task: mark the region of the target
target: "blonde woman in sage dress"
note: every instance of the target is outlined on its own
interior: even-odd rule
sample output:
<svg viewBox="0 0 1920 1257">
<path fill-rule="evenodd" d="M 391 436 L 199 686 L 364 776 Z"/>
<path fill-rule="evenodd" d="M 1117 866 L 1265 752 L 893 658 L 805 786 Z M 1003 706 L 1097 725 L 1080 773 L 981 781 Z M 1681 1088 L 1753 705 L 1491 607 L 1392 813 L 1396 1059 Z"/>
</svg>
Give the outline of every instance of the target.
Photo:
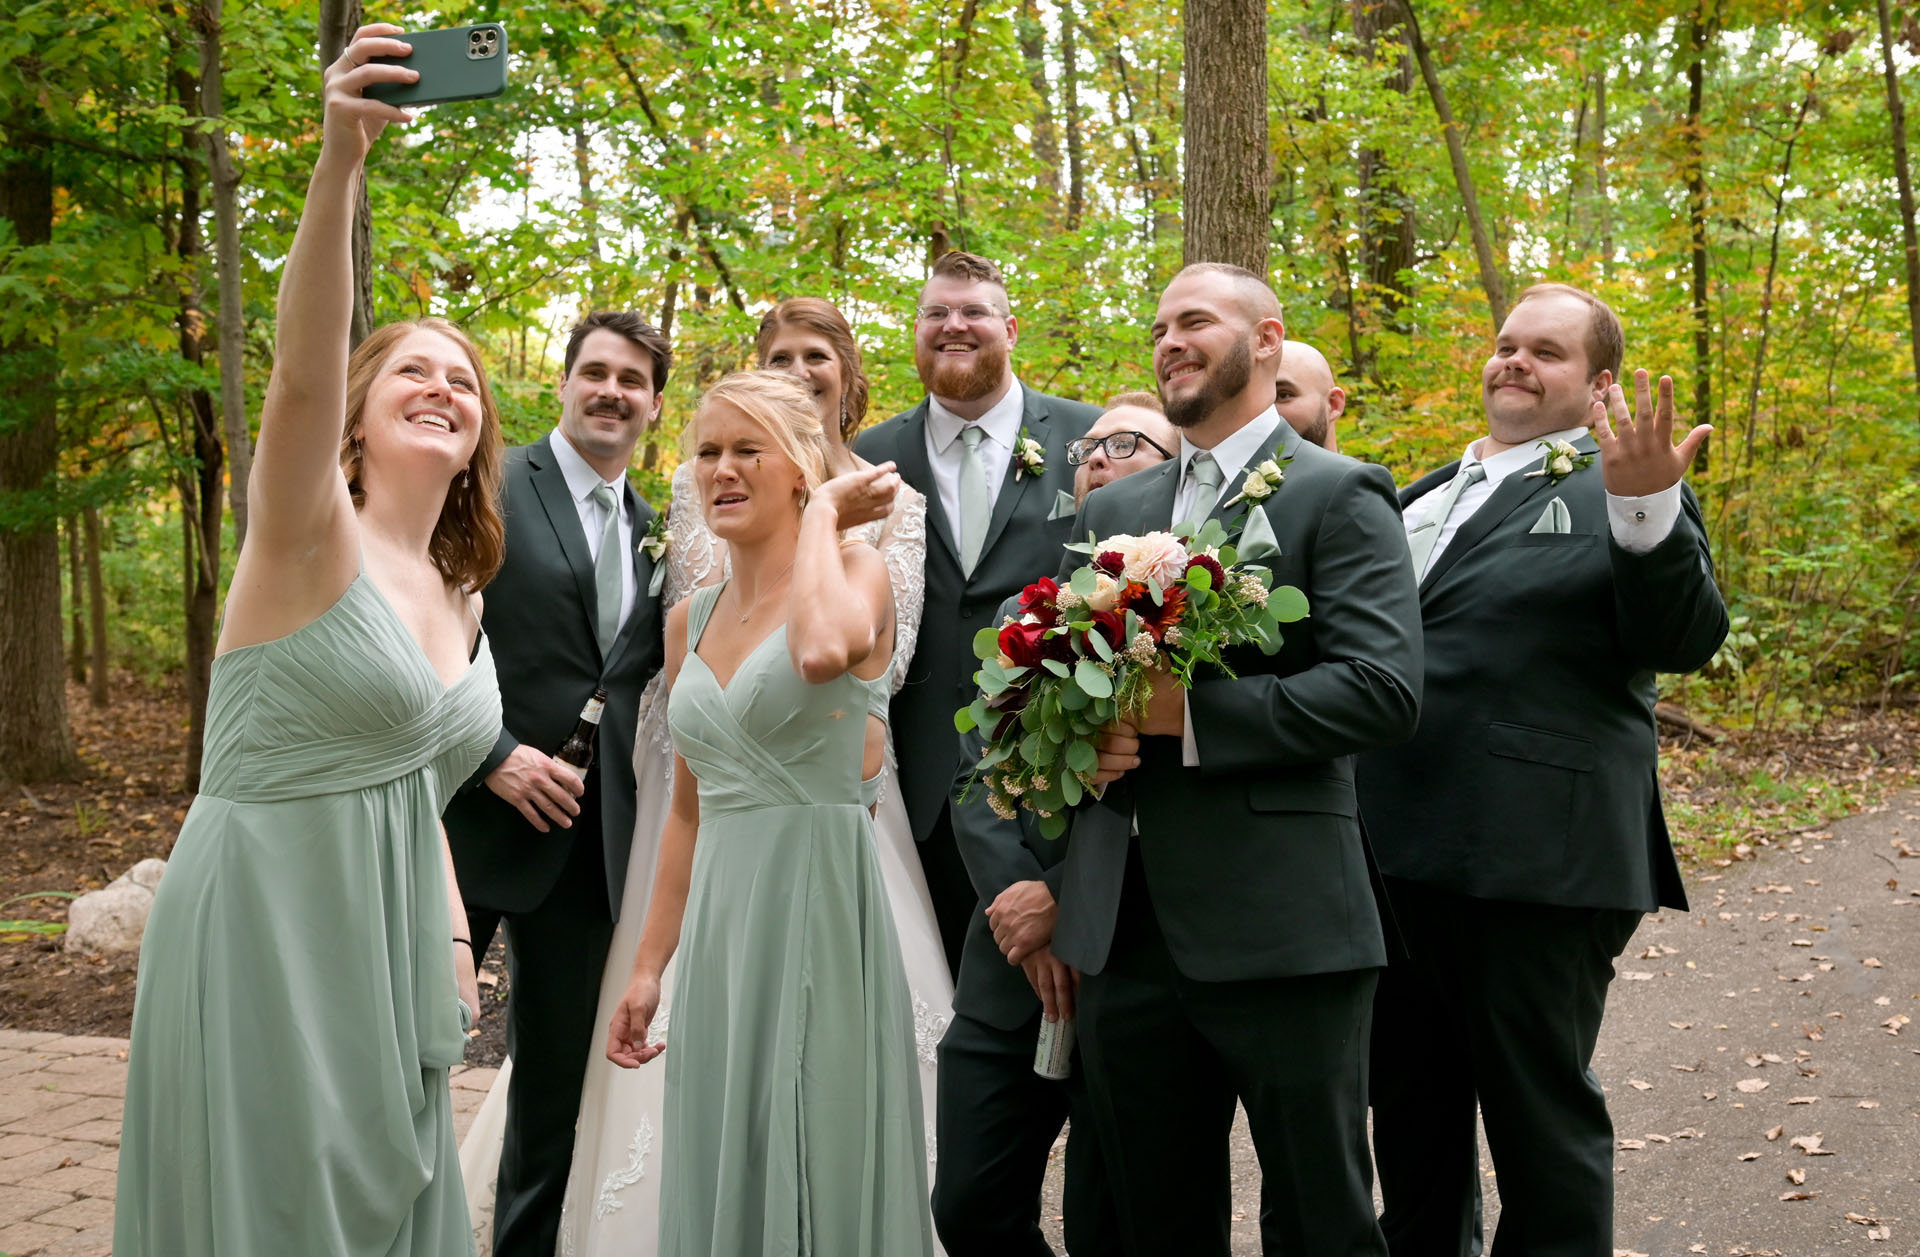
<svg viewBox="0 0 1920 1257">
<path fill-rule="evenodd" d="M 883 746 L 895 617 L 885 562 L 870 546 L 840 538 L 839 527 L 885 516 L 899 485 L 890 464 L 825 479 L 826 443 L 808 394 L 787 377 L 761 371 L 727 377 L 704 397 L 694 422 L 694 479 L 710 530 L 730 548 L 731 576 L 678 604 L 668 618 L 669 721 L 678 758 L 672 808 L 632 978 L 609 1032 L 608 1058 L 637 1069 L 665 1051 L 667 1082 L 660 1232 L 662 1257 L 812 1253 L 851 1257 L 923 1257 L 933 1251 L 911 1005 L 868 812 Z M 669 957 L 677 964 L 670 1048 L 652 1031 Z"/>
<path fill-rule="evenodd" d="M 482 759 L 499 728 L 500 704 L 489 653 L 467 594 L 498 569 L 503 535 L 497 505 L 502 450 L 498 418 L 470 340 L 441 319 L 381 328 L 349 359 L 350 228 L 363 159 L 384 125 L 407 116 L 361 94 L 368 83 L 410 81 L 413 71 L 367 60 L 409 51 L 393 26 L 365 27 L 326 74 L 324 142 L 281 284 L 276 365 L 262 412 L 247 539 L 237 562 L 211 679 L 203 779 L 157 895 L 142 947 L 119 1162 L 113 1251 L 123 1257 L 247 1257 L 294 1252 L 349 1257 L 437 1257 L 472 1252 L 447 1086 L 477 1000 L 473 962 L 438 815 L 451 792 Z"/>
</svg>

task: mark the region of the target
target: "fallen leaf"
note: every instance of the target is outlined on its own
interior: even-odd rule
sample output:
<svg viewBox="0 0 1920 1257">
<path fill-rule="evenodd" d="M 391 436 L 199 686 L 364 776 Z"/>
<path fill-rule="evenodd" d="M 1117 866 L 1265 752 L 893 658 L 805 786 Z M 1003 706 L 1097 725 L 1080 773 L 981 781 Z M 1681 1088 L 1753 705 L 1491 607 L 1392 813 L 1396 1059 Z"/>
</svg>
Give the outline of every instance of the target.
<svg viewBox="0 0 1920 1257">
<path fill-rule="evenodd" d="M 1791 1146 L 1801 1149 L 1805 1155 L 1814 1156 L 1833 1155 L 1832 1150 L 1822 1147 L 1822 1134 L 1817 1132 L 1811 1135 L 1795 1136 L 1789 1142 Z"/>
<path fill-rule="evenodd" d="M 1669 1021 L 1667 1024 L 1672 1028 L 1678 1030 L 1687 1030 L 1692 1028 L 1691 1023 L 1680 1021 Z"/>
<path fill-rule="evenodd" d="M 1786 1176 L 1789 1181 L 1795 1185 L 1804 1185 L 1806 1177 L 1806 1172 L 1804 1169 L 1794 1168 L 1787 1171 Z"/>
<path fill-rule="evenodd" d="M 1629 1085 L 1639 1091 L 1646 1091 L 1652 1089 L 1652 1084 L 1639 1079 L 1630 1079 Z"/>
<path fill-rule="evenodd" d="M 1874 1225 L 1878 1223 L 1878 1218 L 1851 1211 L 1847 1211 L 1844 1216 L 1847 1221 L 1864 1226 Z"/>
<path fill-rule="evenodd" d="M 1672 1069 L 1684 1072 L 1697 1072 L 1698 1066 L 1687 1064 L 1675 1064 L 1670 1066 Z"/>
<path fill-rule="evenodd" d="M 1703 1254 L 1707 1252 L 1707 1246 L 1703 1243 L 1698 1243 L 1690 1246 L 1687 1251 L 1694 1254 Z"/>
<path fill-rule="evenodd" d="M 1744 1059 L 1744 1063 L 1750 1068 L 1760 1068 L 1764 1062 L 1758 1053 L 1749 1053 Z"/>
<path fill-rule="evenodd" d="M 1883 995 L 1875 998 L 1873 1002 L 1877 1006 L 1885 1007 L 1891 1005 L 1891 998 Z"/>
<path fill-rule="evenodd" d="M 1776 1054 L 1772 1053 L 1761 1053 L 1761 1060 L 1773 1064 L 1780 1064 L 1784 1063 L 1783 1058 Z"/>
<path fill-rule="evenodd" d="M 1762 1154 L 1759 1152 L 1747 1152 L 1739 1155 L 1736 1159 L 1742 1162 L 1748 1162 L 1756 1160 L 1760 1158 Z"/>
<path fill-rule="evenodd" d="M 1619 1150 L 1641 1150 L 1645 1148 L 1646 1141 L 1637 1139 L 1623 1138 L 1618 1140 L 1616 1145 Z"/>
<path fill-rule="evenodd" d="M 1862 1099 L 1855 1107 L 1865 1109 L 1874 1109 L 1879 1107 L 1879 1101 L 1871 1099 Z"/>
<path fill-rule="evenodd" d="M 1752 1094 L 1765 1090 L 1769 1085 L 1765 1080 L 1756 1078 L 1739 1080 L 1735 1085 L 1736 1090 L 1743 1093 Z"/>
<path fill-rule="evenodd" d="M 1880 1024 L 1891 1034 L 1898 1035 L 1903 1027 L 1910 1023 L 1910 1018 L 1904 1014 L 1895 1014 L 1893 1017 Z"/>
<path fill-rule="evenodd" d="M 1802 1029 L 1808 1040 L 1817 1042 L 1824 1040 L 1824 1032 L 1816 1023 L 1803 1023 Z"/>
<path fill-rule="evenodd" d="M 1818 1193 L 1803 1191 L 1788 1191 L 1780 1194 L 1778 1199 L 1782 1201 L 1803 1201 L 1810 1200 L 1816 1197 Z"/>
<path fill-rule="evenodd" d="M 1873 957 L 1867 957 L 1860 962 L 1864 967 L 1873 968 L 1884 968 L 1883 962 L 1877 958 Z"/>
<path fill-rule="evenodd" d="M 1811 939 L 1796 938 L 1791 941 L 1790 945 L 1797 947 L 1810 947 L 1814 944 Z"/>
<path fill-rule="evenodd" d="M 1625 971 L 1618 975 L 1621 980 L 1628 981 L 1639 981 L 1650 980 L 1655 976 L 1652 972 L 1636 971 Z"/>
<path fill-rule="evenodd" d="M 1811 1096 L 1792 1097 L 1786 1102 L 1790 1105 L 1809 1105 L 1817 1102 L 1818 1097 Z"/>
<path fill-rule="evenodd" d="M 1647 1136 L 1648 1141 L 1659 1144 L 1669 1144 L 1672 1142 L 1670 1137 L 1662 1134 L 1654 1133 Z"/>
<path fill-rule="evenodd" d="M 1784 1134 L 1784 1126 L 1775 1126 L 1764 1133 L 1765 1138 L 1770 1142 L 1776 1141 Z"/>
<path fill-rule="evenodd" d="M 1890 1239 L 1891 1229 L 1887 1226 L 1870 1227 L 1867 1232 L 1868 1238 L 1873 1241 L 1884 1241 Z"/>
</svg>

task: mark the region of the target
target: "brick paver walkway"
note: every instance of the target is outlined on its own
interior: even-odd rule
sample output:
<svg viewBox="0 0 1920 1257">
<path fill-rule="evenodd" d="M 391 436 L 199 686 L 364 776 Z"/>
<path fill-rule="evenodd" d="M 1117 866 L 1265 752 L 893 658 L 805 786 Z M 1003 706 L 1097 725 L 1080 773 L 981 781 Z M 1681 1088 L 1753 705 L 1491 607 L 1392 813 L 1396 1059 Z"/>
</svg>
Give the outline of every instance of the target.
<svg viewBox="0 0 1920 1257">
<path fill-rule="evenodd" d="M 127 1063 L 127 1040 L 0 1029 L 0 1257 L 108 1257 L 111 1251 L 113 1201 Z M 452 1079 L 456 1134 L 463 1134 L 492 1082 L 495 1070 L 457 1067 Z"/>
</svg>

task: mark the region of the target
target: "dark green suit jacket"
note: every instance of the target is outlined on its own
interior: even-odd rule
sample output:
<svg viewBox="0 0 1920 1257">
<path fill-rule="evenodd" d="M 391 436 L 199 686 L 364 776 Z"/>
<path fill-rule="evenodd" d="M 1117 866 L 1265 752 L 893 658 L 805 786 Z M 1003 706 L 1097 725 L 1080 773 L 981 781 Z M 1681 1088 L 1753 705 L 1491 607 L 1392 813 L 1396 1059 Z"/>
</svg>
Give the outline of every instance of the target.
<svg viewBox="0 0 1920 1257">
<path fill-rule="evenodd" d="M 1586 436 L 1574 444 L 1596 460 L 1558 482 L 1511 474 L 1461 527 L 1420 584 L 1427 662 L 1420 730 L 1412 742 L 1363 757 L 1360 776 L 1362 811 L 1385 874 L 1485 899 L 1644 911 L 1686 903 L 1659 800 L 1654 673 L 1695 671 L 1710 660 L 1729 630 L 1697 502 L 1683 485 L 1683 510 L 1665 541 L 1647 555 L 1633 555 L 1612 541 L 1597 446 Z M 1452 480 L 1457 462 L 1414 483 L 1401 496 L 1408 505 Z M 1556 499 L 1566 506 L 1570 532 L 1533 531 Z"/>
<path fill-rule="evenodd" d="M 1385 962 L 1383 938 L 1360 831 L 1353 785 L 1353 755 L 1410 738 L 1417 722 L 1422 660 L 1417 597 L 1391 478 L 1385 470 L 1306 444 L 1284 421 L 1249 465 L 1271 456 L 1290 459 L 1283 484 L 1261 504 L 1283 554 L 1267 561 L 1278 584 L 1296 585 L 1310 600 L 1309 618 L 1283 628 L 1285 644 L 1275 656 L 1240 647 L 1228 659 L 1238 676 L 1197 680 L 1187 700 L 1200 766 L 1184 768 L 1179 738 L 1143 738 L 1141 765 L 1076 814 L 1064 863 L 1054 953 L 1087 974 L 1104 969 L 1114 932 L 1133 821 L 1152 907 L 1172 957 L 1184 975 L 1202 981 L 1262 979 L 1377 967 Z M 1076 537 L 1168 528 L 1181 470 L 1173 461 L 1112 483 L 1091 494 L 1076 525 Z M 1235 532 L 1245 506 L 1214 512 Z"/>
<path fill-rule="evenodd" d="M 485 592 L 484 629 L 488 634 L 502 693 L 503 727 L 491 752 L 450 803 L 444 816 L 461 891 L 471 907 L 522 913 L 540 904 L 555 884 L 574 841 L 602 842 L 610 906 L 617 920 L 631 845 L 636 800 L 632 762 L 639 695 L 663 662 L 662 623 L 658 598 L 646 594 L 654 566 L 639 543 L 656 514 L 628 485 L 625 494 L 632 525 L 635 604 L 604 659 L 598 644 L 595 573 L 579 515 L 547 439 L 507 451 L 502 505 L 506 526 L 505 564 Z M 550 754 L 559 749 L 597 685 L 609 690 L 588 785 L 599 805 L 599 834 L 556 829 L 542 835 L 483 781 L 522 742 Z"/>
<path fill-rule="evenodd" d="M 961 573 L 958 545 L 935 485 L 926 443 L 927 401 L 861 434 L 855 452 L 872 463 L 894 461 L 903 480 L 927 496 L 930 539 L 927 546 L 925 605 L 917 645 L 903 684 L 892 700 L 890 717 L 904 802 L 916 840 L 925 841 L 947 803 L 961 753 L 953 715 L 975 698 L 973 638 L 978 629 L 997 624 L 1000 602 L 1052 570 L 1073 524 L 1070 515 L 1049 521 L 1060 491 L 1071 493 L 1074 475 L 1066 457 L 1066 443 L 1083 435 L 1099 415 L 1097 408 L 1024 388 L 1023 426 L 1047 451 L 1040 476 L 1020 475 L 1018 459 L 1011 459 L 995 503 L 981 555 L 971 578 Z"/>
</svg>

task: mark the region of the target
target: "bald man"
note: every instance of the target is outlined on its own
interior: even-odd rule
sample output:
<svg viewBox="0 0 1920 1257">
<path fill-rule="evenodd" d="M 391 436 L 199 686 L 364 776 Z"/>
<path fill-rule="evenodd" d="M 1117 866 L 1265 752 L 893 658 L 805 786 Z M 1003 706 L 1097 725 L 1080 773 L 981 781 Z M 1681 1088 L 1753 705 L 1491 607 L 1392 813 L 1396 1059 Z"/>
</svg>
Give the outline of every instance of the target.
<svg viewBox="0 0 1920 1257">
<path fill-rule="evenodd" d="M 1276 384 L 1276 411 L 1306 440 L 1334 453 L 1338 451 L 1337 422 L 1346 409 L 1347 394 L 1337 385 L 1329 362 L 1321 352 L 1305 342 L 1287 340 L 1282 348 Z"/>
<path fill-rule="evenodd" d="M 1075 466 L 1074 505 L 1077 511 L 1091 491 L 1117 479 L 1156 465 L 1173 456 L 1178 447 L 1178 432 L 1167 418 L 1156 395 L 1143 392 L 1121 393 L 1109 401 L 1104 412 L 1082 438 L 1067 444 L 1068 461 Z"/>
</svg>

